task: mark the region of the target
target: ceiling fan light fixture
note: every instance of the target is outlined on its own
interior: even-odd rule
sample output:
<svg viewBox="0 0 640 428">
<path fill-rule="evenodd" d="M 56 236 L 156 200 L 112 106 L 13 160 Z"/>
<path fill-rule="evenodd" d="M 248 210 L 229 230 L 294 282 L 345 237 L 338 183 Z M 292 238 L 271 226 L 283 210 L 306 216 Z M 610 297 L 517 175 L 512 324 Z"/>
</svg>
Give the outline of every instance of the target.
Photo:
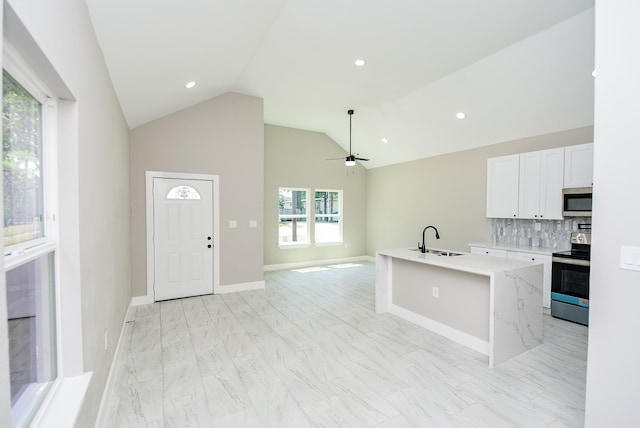
<svg viewBox="0 0 640 428">
<path fill-rule="evenodd" d="M 356 161 L 354 160 L 347 159 L 345 162 L 345 166 L 350 167 L 352 167 L 356 165 Z"/>
</svg>

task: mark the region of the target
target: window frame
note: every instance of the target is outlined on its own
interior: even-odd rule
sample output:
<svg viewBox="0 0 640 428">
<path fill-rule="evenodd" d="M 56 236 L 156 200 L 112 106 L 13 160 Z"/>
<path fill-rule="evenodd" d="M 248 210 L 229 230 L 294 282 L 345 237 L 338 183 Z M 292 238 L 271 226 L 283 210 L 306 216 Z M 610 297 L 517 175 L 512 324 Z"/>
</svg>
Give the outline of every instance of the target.
<svg viewBox="0 0 640 428">
<path fill-rule="evenodd" d="M 328 189 L 322 188 L 322 189 L 313 189 L 314 199 L 314 205 L 313 209 L 314 213 L 313 218 L 313 240 L 315 246 L 335 246 L 343 244 L 343 209 L 344 191 L 339 189 Z M 332 241 L 326 241 L 318 242 L 316 230 L 317 223 L 317 217 L 332 217 L 338 219 L 338 226 L 339 230 L 338 235 L 338 240 Z M 338 214 L 317 213 L 315 209 L 315 195 L 317 192 L 338 193 Z"/>
<path fill-rule="evenodd" d="M 60 294 L 57 211 L 58 213 L 57 128 L 58 115 L 57 108 L 57 99 L 9 42 L 4 38 L 2 68 L 34 98 L 41 103 L 41 160 L 43 219 L 43 236 L 27 241 L 3 247 L 4 263 L 4 275 L 14 269 L 41 258 L 49 257 L 48 268 L 52 282 L 53 298 L 50 307 L 54 312 L 55 326 L 53 326 L 53 355 L 55 359 L 56 377 L 44 385 L 30 384 L 27 394 L 23 394 L 11 407 L 12 419 L 14 423 L 20 421 L 33 423 L 45 409 L 54 392 L 60 385 L 63 374 L 62 367 L 61 330 L 61 314 Z M 18 419 L 15 413 L 21 408 L 28 409 L 21 414 L 25 417 Z"/>
<path fill-rule="evenodd" d="M 311 193 L 311 189 L 299 187 L 279 186 L 278 189 L 278 246 L 282 249 L 310 247 L 311 243 L 311 216 L 309 206 L 309 198 Z M 292 191 L 305 191 L 307 195 L 307 206 L 304 214 L 296 214 L 284 215 L 280 214 L 279 200 L 282 189 Z M 304 219 L 306 224 L 306 242 L 284 242 L 280 241 L 280 224 L 283 218 L 292 218 L 294 217 Z"/>
</svg>

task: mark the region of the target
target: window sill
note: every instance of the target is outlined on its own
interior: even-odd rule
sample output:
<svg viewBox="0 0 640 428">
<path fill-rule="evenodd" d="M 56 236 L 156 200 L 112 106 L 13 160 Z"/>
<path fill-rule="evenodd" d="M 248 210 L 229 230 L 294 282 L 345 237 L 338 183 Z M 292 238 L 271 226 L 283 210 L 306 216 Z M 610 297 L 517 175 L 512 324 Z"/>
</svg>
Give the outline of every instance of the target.
<svg viewBox="0 0 640 428">
<path fill-rule="evenodd" d="M 92 372 L 88 372 L 82 375 L 64 378 L 55 385 L 48 398 L 43 404 L 34 421 L 32 426 L 43 428 L 54 427 L 59 428 L 74 427 L 87 391 L 92 376 Z"/>
<path fill-rule="evenodd" d="M 306 243 L 302 244 L 283 244 L 279 243 L 278 246 L 281 249 L 293 249 L 306 248 L 310 247 L 310 244 Z"/>
<path fill-rule="evenodd" d="M 343 241 L 337 241 L 335 242 L 329 242 L 315 243 L 314 245 L 317 247 L 337 246 L 339 246 L 343 245 Z"/>
</svg>

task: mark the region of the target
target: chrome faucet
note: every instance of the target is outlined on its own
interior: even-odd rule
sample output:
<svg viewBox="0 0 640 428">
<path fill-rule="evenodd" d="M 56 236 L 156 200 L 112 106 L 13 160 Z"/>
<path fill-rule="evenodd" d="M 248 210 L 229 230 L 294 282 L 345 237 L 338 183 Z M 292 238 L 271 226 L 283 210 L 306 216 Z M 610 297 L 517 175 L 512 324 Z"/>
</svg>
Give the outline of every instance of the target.
<svg viewBox="0 0 640 428">
<path fill-rule="evenodd" d="M 421 246 L 419 242 L 418 245 L 418 249 L 419 249 L 421 253 L 426 253 L 427 250 L 426 245 L 425 237 L 425 233 L 427 229 L 431 228 L 435 231 L 435 235 L 436 239 L 440 239 L 440 237 L 438 231 L 435 226 L 429 225 L 423 229 L 422 236 L 422 244 Z"/>
</svg>

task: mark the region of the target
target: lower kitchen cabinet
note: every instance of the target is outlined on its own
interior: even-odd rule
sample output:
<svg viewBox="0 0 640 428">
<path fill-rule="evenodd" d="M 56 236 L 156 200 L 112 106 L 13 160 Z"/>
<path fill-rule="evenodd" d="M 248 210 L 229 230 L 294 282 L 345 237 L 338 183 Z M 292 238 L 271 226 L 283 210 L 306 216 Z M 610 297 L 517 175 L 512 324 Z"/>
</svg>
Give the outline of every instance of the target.
<svg viewBox="0 0 640 428">
<path fill-rule="evenodd" d="M 543 306 L 546 308 L 550 308 L 551 298 L 551 285 L 552 263 L 552 259 L 551 255 L 521 251 L 507 250 L 499 248 L 476 246 L 470 246 L 470 252 L 476 254 L 485 254 L 490 256 L 507 258 L 526 261 L 538 262 L 543 264 Z"/>
</svg>

